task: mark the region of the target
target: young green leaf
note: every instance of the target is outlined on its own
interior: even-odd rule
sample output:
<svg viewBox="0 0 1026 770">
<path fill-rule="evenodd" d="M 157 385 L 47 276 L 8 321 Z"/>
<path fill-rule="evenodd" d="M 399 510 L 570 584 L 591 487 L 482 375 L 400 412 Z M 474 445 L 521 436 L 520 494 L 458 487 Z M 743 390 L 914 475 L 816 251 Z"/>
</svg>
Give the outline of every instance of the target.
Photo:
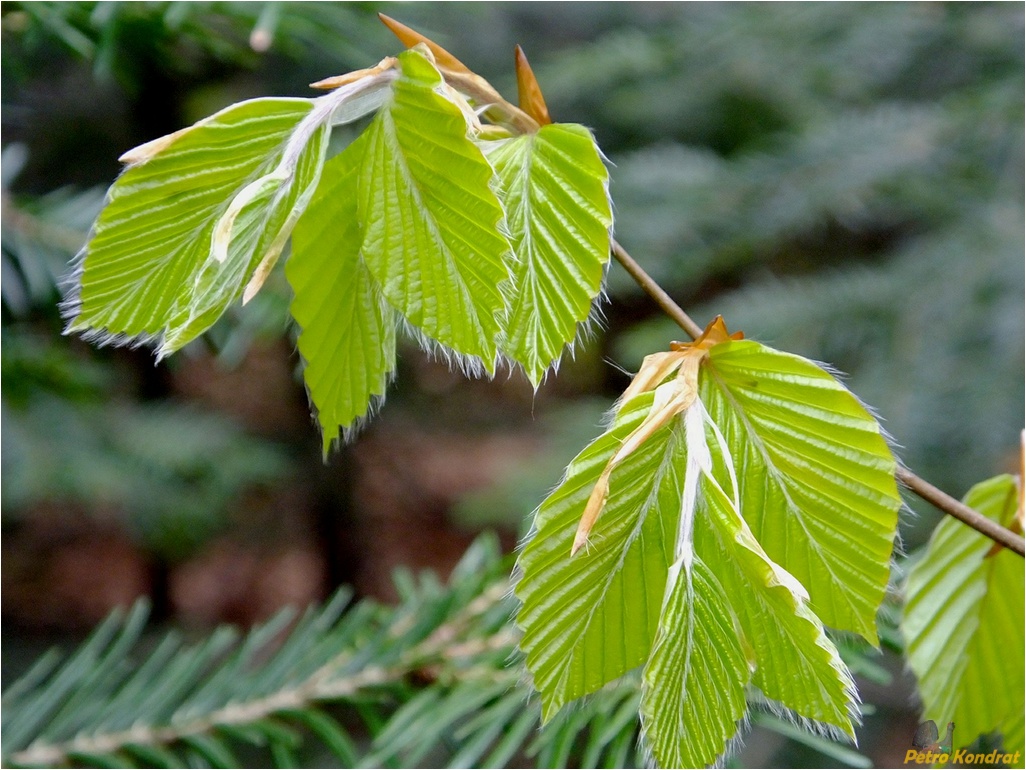
<svg viewBox="0 0 1026 770">
<path fill-rule="evenodd" d="M 295 294 L 290 310 L 300 329 L 298 348 L 305 362 L 303 377 L 320 422 L 325 453 L 339 434 L 340 428 L 347 429 L 371 410 L 376 400 L 383 399 L 390 374 L 395 366 L 395 312 L 385 303 L 360 254 L 361 235 L 357 210 L 357 184 L 367 142 L 363 136 L 326 164 L 315 198 L 296 228 L 291 256 L 286 266 L 286 274 Z"/>
<path fill-rule="evenodd" d="M 857 715 L 857 697 L 854 683 L 835 646 L 826 635 L 822 624 L 808 606 L 808 593 L 798 581 L 770 559 L 735 506 L 732 487 L 730 496 L 712 476 L 704 478 L 695 521 L 695 549 L 706 561 L 717 578 L 738 618 L 743 635 L 752 650 L 756 665 L 753 682 L 767 696 L 793 711 L 798 716 L 826 726 L 832 726 L 850 738 L 854 738 L 853 718 Z"/>
<path fill-rule="evenodd" d="M 738 632 L 735 616 L 722 587 L 704 561 L 688 555 L 671 571 L 657 637 L 645 671 L 641 713 L 644 734 L 659 767 L 668 768 L 702 767 L 712 765 L 724 752 L 746 710 L 745 688 L 751 677 L 749 662 Z"/>
<path fill-rule="evenodd" d="M 611 427 L 572 461 L 560 486 L 547 498 L 537 512 L 534 531 L 519 560 L 520 578 L 515 591 L 522 604 L 516 621 L 524 630 L 521 646 L 542 701 L 544 719 L 549 719 L 566 703 L 594 691 L 647 660 L 660 614 L 667 571 L 673 558 L 673 546 L 684 478 L 670 427 L 662 428 L 611 473 L 609 500 L 591 535 L 593 546 L 570 559 L 571 548 L 584 508 L 604 468 L 625 438 L 640 425 L 652 407 L 653 394 L 644 393 L 624 404 Z"/>
<path fill-rule="evenodd" d="M 246 302 L 258 290 L 278 259 L 292 231 L 315 191 L 321 173 L 330 132 L 328 126 L 322 126 L 314 132 L 300 154 L 295 166 L 290 170 L 281 166 L 247 186 L 233 201 L 214 229 L 212 253 L 199 272 L 190 297 L 180 299 L 174 308 L 160 352 L 162 356 L 176 351 L 210 327 L 241 294 Z"/>
<path fill-rule="evenodd" d="M 361 172 L 359 214 L 364 227 L 363 258 L 389 302 L 426 335 L 460 355 L 476 358 L 491 373 L 494 369 L 500 320 L 507 304 L 503 293 L 510 276 L 505 260 L 510 247 L 500 228 L 504 213 L 492 188 L 493 170 L 479 148 L 468 137 L 468 117 L 454 101 L 434 66 L 416 50 L 399 55 L 403 75 L 395 82 L 391 99 L 386 102 L 367 131 L 367 147 Z"/>
<path fill-rule="evenodd" d="M 385 63 L 372 70 L 365 70 L 329 95 L 316 99 L 255 99 L 233 105 L 191 126 L 138 147 L 121 156 L 128 168 L 109 190 L 107 203 L 80 258 L 76 286 L 64 303 L 63 310 L 71 318 L 67 332 L 82 332 L 103 342 L 158 341 L 160 357 L 176 351 L 208 328 L 240 296 L 247 302 L 259 289 L 282 252 L 293 229 L 316 188 L 332 126 L 351 121 L 380 106 L 397 74 Z"/>
<path fill-rule="evenodd" d="M 262 223 L 283 222 L 284 204 L 316 182 L 315 163 L 303 163 L 301 175 L 289 172 L 272 178 L 290 138 L 315 104 L 307 99 L 264 98 L 238 103 L 188 128 L 133 150 L 122 159 L 130 164 L 108 192 L 108 201 L 81 256 L 79 285 L 64 307 L 71 317 L 68 332 L 85 331 L 102 341 L 162 340 L 161 351 L 165 354 L 184 344 L 214 320 L 241 293 L 249 272 L 264 255 L 257 248 L 270 248 L 278 233 L 268 239 L 256 232 Z M 231 211 L 242 231 L 226 241 L 219 224 Z M 245 192 L 250 205 L 232 211 L 232 201 Z"/>
<path fill-rule="evenodd" d="M 806 359 L 774 350 L 752 341 L 740 340 L 715 346 L 701 375 L 701 397 L 715 423 L 723 433 L 736 468 L 744 470 L 740 483 L 740 507 L 753 533 L 770 558 L 796 577 L 811 595 L 810 607 L 825 624 L 858 633 L 874 643 L 877 638 L 875 619 L 886 589 L 900 500 L 894 477 L 896 464 L 877 423 L 860 402 L 832 376 Z"/>
<path fill-rule="evenodd" d="M 609 259 L 611 212 L 607 189 L 608 174 L 590 131 L 582 126 L 570 124 L 549 124 L 534 133 L 484 145 L 501 181 L 500 189 L 511 234 L 515 258 L 513 269 L 515 290 L 502 341 L 502 351 L 520 364 L 536 387 L 566 345 L 574 340 L 580 323 L 586 320 L 601 288 L 604 269 Z"/>
<path fill-rule="evenodd" d="M 953 720 L 957 747 L 970 745 L 980 734 L 1002 733 L 1005 752 L 1023 751 L 1024 675 L 1024 573 L 1022 559 L 1004 548 L 991 555 L 992 541 L 956 520 L 948 517 L 936 527 L 926 554 L 910 572 L 907 584 L 907 600 L 901 628 L 906 641 L 909 663 L 917 677 L 924 706 L 923 717 L 943 727 Z M 973 486 L 963 502 L 1003 526 L 1012 525 L 1020 495 L 1014 477 L 1005 474 Z"/>
</svg>

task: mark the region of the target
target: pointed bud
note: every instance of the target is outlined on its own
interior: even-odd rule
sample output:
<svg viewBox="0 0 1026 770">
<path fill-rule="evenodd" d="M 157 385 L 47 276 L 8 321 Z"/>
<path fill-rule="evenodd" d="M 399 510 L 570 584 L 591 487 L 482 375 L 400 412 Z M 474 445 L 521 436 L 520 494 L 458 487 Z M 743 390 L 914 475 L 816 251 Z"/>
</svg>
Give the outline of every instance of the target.
<svg viewBox="0 0 1026 770">
<path fill-rule="evenodd" d="M 531 67 L 521 47 L 517 45 L 515 51 L 515 64 L 518 87 L 519 107 L 541 125 L 545 125 L 553 123 L 539 85 Z"/>
<path fill-rule="evenodd" d="M 437 66 L 442 69 L 468 74 L 472 74 L 470 69 L 445 49 L 409 27 L 384 14 L 378 13 L 379 18 L 407 48 L 411 48 L 420 43 L 425 44 L 433 55 Z"/>
</svg>

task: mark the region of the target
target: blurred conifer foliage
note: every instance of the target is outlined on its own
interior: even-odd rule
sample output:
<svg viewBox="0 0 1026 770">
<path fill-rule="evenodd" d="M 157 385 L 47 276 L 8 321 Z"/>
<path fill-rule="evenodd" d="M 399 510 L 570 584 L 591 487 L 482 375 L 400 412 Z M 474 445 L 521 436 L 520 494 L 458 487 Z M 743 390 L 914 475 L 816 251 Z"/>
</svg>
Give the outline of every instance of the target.
<svg viewBox="0 0 1026 770">
<path fill-rule="evenodd" d="M 878 408 L 889 430 L 909 443 L 900 457 L 957 493 L 1008 465 L 1023 418 L 1023 9 L 1017 4 L 423 4 L 404 6 L 404 16 L 510 94 L 494 52 L 525 42 L 553 116 L 590 125 L 610 160 L 617 235 L 671 294 L 701 318 L 720 312 L 751 336 L 840 368 L 854 391 Z M 55 498 L 107 509 L 112 501 L 154 549 L 175 555 L 198 545 L 240 489 L 279 478 L 289 465 L 281 451 L 217 417 L 162 400 L 140 403 L 140 389 L 123 385 L 123 360 L 61 339 L 55 305 L 62 267 L 83 242 L 122 149 L 180 127 L 232 101 L 259 93 L 300 94 L 309 80 L 366 65 L 392 49 L 367 3 L 5 3 L 3 10 L 3 508 L 5 524 L 31 514 L 34 504 Z M 236 642 L 223 630 L 193 648 L 170 636 L 149 653 L 150 668 L 107 681 L 148 689 L 173 659 L 192 689 L 150 706 L 145 742 L 127 733 L 137 705 L 88 675 L 97 662 L 112 672 L 138 640 L 143 610 L 110 620 L 62 669 L 50 658 L 5 697 L 5 739 L 9 702 L 34 704 L 51 722 L 20 719 L 5 762 L 31 761 L 34 738 L 45 760 L 87 766 L 113 761 L 170 767 L 181 760 L 230 767 L 239 745 L 286 766 L 311 734 L 341 761 L 510 762 L 636 764 L 636 688 L 613 689 L 536 735 L 538 709 L 526 709 L 510 673 L 505 571 L 493 544 L 481 541 L 447 585 L 400 576 L 400 608 L 361 604 L 340 617 L 344 597 L 310 612 L 272 658 L 255 659 L 286 621 Z M 614 268 L 609 277 L 605 332 L 597 348 L 631 371 L 680 331 L 654 313 L 636 285 Z M 549 487 L 558 460 L 510 468 L 508 482 L 460 507 L 468 522 L 516 524 Z M 289 289 L 278 273 L 244 315 L 227 314 L 210 336 L 222 353 L 239 358 L 257 335 L 281 335 Z M 804 735 L 758 710 L 754 721 L 854 767 L 867 758 L 828 740 Z M 561 412 L 541 403 L 544 429 L 558 436 L 582 422 L 580 406 Z M 66 695 L 104 699 L 106 711 L 87 719 L 60 705 Z M 888 679 L 862 651 L 840 647 L 851 669 L 866 678 Z M 626 382 L 612 369 L 580 389 L 620 391 Z M 247 697 L 262 705 L 248 722 L 229 707 Z M 912 546 L 925 540 L 928 518 L 904 534 Z M 169 723 L 184 713 L 198 729 L 179 735 Z M 436 644 L 447 633 L 465 646 L 455 655 Z M 328 701 L 350 708 L 340 715 L 319 710 Z M 217 676 L 206 688 L 196 678 L 205 671 Z"/>
</svg>

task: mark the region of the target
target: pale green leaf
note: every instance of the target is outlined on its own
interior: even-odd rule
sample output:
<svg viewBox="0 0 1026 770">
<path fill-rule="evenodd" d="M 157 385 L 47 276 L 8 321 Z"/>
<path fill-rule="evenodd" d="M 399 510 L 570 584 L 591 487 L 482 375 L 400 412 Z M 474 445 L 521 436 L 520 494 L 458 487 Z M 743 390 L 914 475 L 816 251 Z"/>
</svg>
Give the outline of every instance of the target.
<svg viewBox="0 0 1026 770">
<path fill-rule="evenodd" d="M 750 679 L 750 666 L 739 635 L 735 616 L 723 589 L 708 566 L 699 558 L 685 560 L 671 571 L 667 586 L 667 595 L 650 660 L 645 668 L 641 715 L 644 734 L 658 766 L 665 768 L 703 767 L 713 764 L 725 751 L 746 709 L 745 689 Z"/>
<path fill-rule="evenodd" d="M 518 562 L 520 576 L 515 591 L 522 604 L 516 621 L 525 630 L 520 645 L 541 698 L 545 719 L 551 718 L 561 706 L 600 687 L 647 660 L 659 616 L 680 511 L 684 469 L 671 426 L 661 429 L 611 473 L 609 499 L 591 534 L 592 545 L 571 558 L 570 553 L 579 520 L 598 477 L 623 440 L 640 424 L 652 405 L 652 393 L 644 393 L 624 405 L 611 428 L 572 461 L 560 486 L 543 502 L 536 515 L 534 531 Z"/>
<path fill-rule="evenodd" d="M 754 655 L 756 666 L 753 682 L 766 695 L 792 710 L 796 715 L 823 725 L 830 725 L 854 739 L 852 717 L 858 712 L 855 685 L 835 646 L 826 635 L 822 624 L 807 605 L 807 591 L 781 567 L 771 561 L 736 508 L 733 500 L 712 477 L 703 480 L 695 524 L 695 549 L 716 575 L 738 617 L 744 636 Z"/>
<path fill-rule="evenodd" d="M 811 595 L 810 608 L 826 625 L 857 632 L 874 643 L 877 638 L 875 619 L 886 589 L 900 501 L 894 476 L 897 466 L 877 423 L 860 402 L 831 375 L 802 357 L 779 352 L 752 341 L 733 341 L 714 346 L 700 378 L 701 399 L 724 435 L 739 477 L 741 510 L 756 538 L 771 559 L 797 578 Z"/>
<path fill-rule="evenodd" d="M 510 280 L 506 260 L 510 247 L 500 228 L 504 213 L 492 188 L 493 170 L 480 149 L 468 137 L 467 118 L 459 106 L 441 93 L 444 85 L 438 71 L 416 50 L 400 54 L 402 76 L 393 84 L 393 92 L 367 130 L 367 148 L 360 181 L 359 215 L 364 227 L 363 258 L 390 303 L 425 334 L 460 355 L 474 357 L 491 373 L 494 369 L 500 320 L 505 310 L 504 285 Z"/>
<path fill-rule="evenodd" d="M 206 261 L 196 279 L 191 296 L 181 298 L 173 311 L 160 353 L 166 355 L 182 347 L 212 325 L 235 300 L 251 285 L 256 272 L 263 278 L 276 262 L 294 228 L 317 188 L 330 133 L 328 126 L 322 126 L 313 133 L 292 169 L 278 169 L 254 182 L 236 197 L 215 228 L 212 258 Z"/>
<path fill-rule="evenodd" d="M 923 719 L 933 719 L 942 733 L 949 720 L 955 723 L 955 747 L 966 747 L 982 734 L 1002 732 L 1006 752 L 1023 751 L 1024 682 L 1024 571 L 1022 558 L 1005 548 L 989 556 L 994 542 L 954 518 L 947 518 L 936 527 L 925 555 L 909 573 L 905 611 L 901 627 L 907 643 L 908 662 L 917 676 L 924 708 Z M 1003 475 L 981 483 L 969 490 L 964 503 L 1003 526 L 1010 526 L 1017 507 L 1018 493 L 1014 477 Z"/>
<path fill-rule="evenodd" d="M 305 157 L 301 173 L 288 173 L 276 183 L 268 180 L 251 189 L 257 193 L 242 211 L 223 264 L 213 258 L 215 230 L 236 197 L 250 185 L 275 171 L 293 132 L 312 109 L 312 100 L 269 98 L 238 103 L 188 128 L 133 150 L 125 158 L 130 164 L 108 192 L 108 200 L 81 258 L 79 285 L 66 306 L 72 318 L 68 331 L 86 331 L 103 341 L 164 340 L 164 354 L 182 345 L 211 323 L 241 293 L 250 271 L 264 255 L 258 249 L 271 247 L 289 216 L 286 209 L 316 184 L 317 157 Z M 274 231 L 269 237 L 257 232 L 262 224 Z M 323 143 L 313 142 L 315 156 Z"/>
<path fill-rule="evenodd" d="M 286 266 L 286 275 L 294 291 L 291 313 L 301 329 L 298 339 L 298 349 L 305 362 L 303 377 L 320 422 L 325 453 L 342 429 L 349 428 L 383 398 L 395 361 L 395 313 L 383 300 L 360 255 L 361 235 L 357 213 L 357 184 L 366 142 L 363 137 L 327 163 L 316 196 L 296 228 L 291 256 Z"/>
<path fill-rule="evenodd" d="M 500 192 L 506 211 L 514 252 L 514 296 L 504 328 L 502 351 L 521 364 L 535 387 L 541 382 L 549 366 L 558 359 L 564 347 L 575 339 L 579 324 L 587 320 L 592 303 L 600 291 L 605 266 L 609 260 L 611 213 L 607 190 L 608 174 L 590 130 L 575 124 L 550 124 L 531 134 L 484 145 L 501 181 Z"/>
</svg>

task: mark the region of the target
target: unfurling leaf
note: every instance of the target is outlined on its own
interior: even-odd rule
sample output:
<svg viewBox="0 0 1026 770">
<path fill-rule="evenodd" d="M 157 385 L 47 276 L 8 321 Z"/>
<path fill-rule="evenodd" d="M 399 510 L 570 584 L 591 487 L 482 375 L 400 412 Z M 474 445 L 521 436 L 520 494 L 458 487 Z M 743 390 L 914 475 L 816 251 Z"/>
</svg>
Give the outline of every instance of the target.
<svg viewBox="0 0 1026 770">
<path fill-rule="evenodd" d="M 923 718 L 942 725 L 955 722 L 955 747 L 966 747 L 982 734 L 1000 733 L 1005 752 L 1024 752 L 1024 636 L 1026 592 L 1022 559 L 1005 548 L 991 555 L 991 540 L 951 517 L 937 525 L 925 555 L 908 574 L 906 606 L 901 628 L 907 644 L 908 661 L 917 678 L 923 705 Z M 968 493 L 963 502 L 1006 528 L 1014 524 L 1021 494 L 1015 478 L 1005 474 L 976 485 Z"/>
<path fill-rule="evenodd" d="M 609 500 L 590 537 L 591 546 L 574 558 L 568 557 L 580 518 L 598 478 L 625 437 L 636 430 L 652 407 L 653 394 L 644 392 L 621 406 L 611 427 L 569 463 L 564 480 L 536 512 L 533 531 L 517 563 L 521 574 L 515 592 L 522 604 L 516 621 L 525 630 L 521 645 L 542 703 L 544 717 L 549 720 L 563 705 L 596 690 L 647 660 L 659 619 L 667 573 L 672 560 L 684 480 L 677 437 L 668 426 L 659 430 L 636 452 L 625 459 L 611 474 Z"/>
<path fill-rule="evenodd" d="M 241 294 L 244 303 L 249 301 L 261 287 L 280 256 L 291 233 L 313 194 L 319 179 L 329 136 L 328 127 L 320 126 L 308 141 L 292 171 L 280 168 L 243 188 L 214 228 L 211 253 L 196 278 L 193 293 L 187 305 L 180 305 L 171 320 L 160 353 L 166 355 L 179 349 L 210 327 Z"/>
<path fill-rule="evenodd" d="M 727 595 L 708 567 L 699 557 L 681 567 L 668 586 L 658 633 L 644 675 L 644 689 L 641 712 L 644 732 L 659 767 L 684 768 L 711 765 L 723 754 L 746 711 L 745 689 L 751 674 L 746 654 Z"/>
<path fill-rule="evenodd" d="M 808 589 L 812 609 L 826 625 L 857 633 L 876 643 L 876 614 L 886 592 L 898 514 L 901 502 L 894 476 L 897 466 L 876 420 L 840 382 L 811 361 L 749 341 L 737 341 L 712 348 L 701 379 L 701 399 L 725 438 L 739 476 L 742 514 L 769 557 L 786 569 Z"/>
<path fill-rule="evenodd" d="M 176 351 L 211 326 L 240 295 L 247 301 L 258 291 L 281 254 L 292 231 L 317 187 L 332 125 L 355 119 L 376 106 L 395 73 L 382 70 L 361 78 L 319 99 L 255 99 L 231 106 L 187 128 L 137 147 L 121 157 L 128 166 L 109 191 L 107 202 L 80 257 L 76 285 L 63 305 L 70 320 L 67 332 L 82 332 L 103 342 L 157 342 L 160 357 Z"/>
<path fill-rule="evenodd" d="M 764 694 L 803 718 L 853 739 L 857 700 L 854 683 L 835 646 L 826 635 L 822 622 L 808 607 L 808 592 L 796 579 L 768 556 L 737 509 L 735 500 L 713 479 L 706 479 L 699 502 L 695 525 L 696 551 L 703 554 L 728 596 L 745 598 L 733 605 L 744 637 L 750 646 L 756 665 L 753 682 Z M 729 477 L 729 470 L 719 466 L 719 476 Z M 726 458 L 714 452 L 714 460 L 717 464 Z"/>
<path fill-rule="evenodd" d="M 107 203 L 81 256 L 79 285 L 64 306 L 71 317 L 68 332 L 85 332 L 104 341 L 159 341 L 162 355 L 174 351 L 207 328 L 240 295 L 253 270 L 287 226 L 291 207 L 316 184 L 323 148 L 320 139 L 278 172 L 285 150 L 297 128 L 315 105 L 307 99 L 257 99 L 233 105 L 193 126 L 137 148 L 123 157 L 129 165 L 109 191 Z M 232 208 L 233 200 L 244 194 L 240 204 Z"/>
<path fill-rule="evenodd" d="M 861 523 L 829 533 L 829 539 L 848 540 L 853 551 L 874 554 L 877 522 L 890 521 L 889 537 L 893 539 L 898 499 L 875 474 L 893 462 L 874 420 L 831 376 L 814 365 L 730 335 L 718 318 L 699 340 L 649 357 L 622 398 L 612 426 L 569 466 L 565 480 L 540 507 L 532 535 L 518 562 L 521 574 L 516 590 L 526 661 L 548 718 L 562 705 L 597 689 L 638 665 L 645 664 L 642 709 L 645 737 L 659 766 L 700 766 L 720 759 L 745 712 L 744 689 L 749 681 L 782 707 L 838 737 L 853 738 L 857 701 L 852 678 L 825 632 L 820 608 L 856 606 L 863 598 L 836 594 L 849 589 L 831 584 L 813 591 L 786 561 L 771 554 L 754 526 L 769 519 L 788 527 L 788 517 L 824 515 L 809 507 L 809 479 L 791 479 L 798 467 L 780 462 L 783 437 L 766 417 L 797 410 L 772 383 L 785 374 L 831 395 L 805 392 L 808 406 L 792 426 L 790 442 L 816 441 L 824 467 L 863 454 L 870 469 L 857 476 L 860 484 L 876 483 L 884 491 L 834 515 Z M 774 484 L 807 492 L 797 501 L 765 494 L 765 478 L 772 471 Z M 751 410 L 736 392 L 742 369 L 734 356 L 748 363 L 743 386 L 763 398 Z M 888 566 L 890 548 L 860 569 L 870 577 Z M 818 531 L 791 537 L 798 547 L 824 535 Z M 587 544 L 572 559 L 567 553 L 584 532 Z M 730 420 L 748 420 L 742 433 Z M 822 429 L 817 417 L 837 425 Z M 721 406 L 729 398 L 732 412 Z"/>
</svg>

